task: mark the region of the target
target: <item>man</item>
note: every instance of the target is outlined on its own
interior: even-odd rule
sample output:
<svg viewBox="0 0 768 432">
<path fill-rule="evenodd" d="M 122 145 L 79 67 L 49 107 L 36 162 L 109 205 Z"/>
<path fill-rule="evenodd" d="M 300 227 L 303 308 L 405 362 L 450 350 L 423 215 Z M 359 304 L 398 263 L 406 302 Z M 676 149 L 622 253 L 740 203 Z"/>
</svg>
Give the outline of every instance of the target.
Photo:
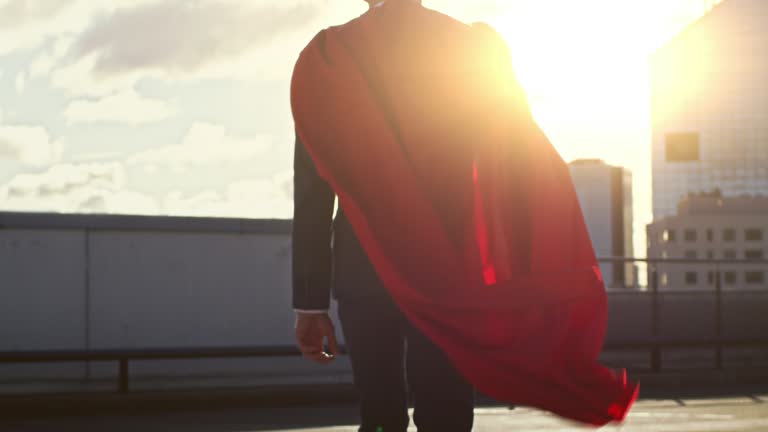
<svg viewBox="0 0 768 432">
<path fill-rule="evenodd" d="M 367 13 L 344 25 L 323 30 L 307 46 L 296 63 L 291 88 L 291 102 L 297 131 L 293 251 L 294 301 L 297 343 L 305 357 L 321 363 L 330 362 L 338 352 L 333 325 L 327 314 L 331 285 L 339 305 L 339 313 L 361 401 L 361 431 L 404 431 L 408 426 L 406 394 L 414 395 L 414 420 L 420 431 L 469 431 L 472 427 L 473 386 L 495 399 L 538 407 L 594 426 L 622 420 L 637 396 L 638 386 L 597 362 L 605 333 L 608 306 L 598 267 L 566 164 L 533 120 L 523 94 L 513 75 L 508 47 L 488 25 L 469 26 L 421 6 L 417 0 L 389 0 L 373 3 Z M 339 211 L 332 221 L 334 194 L 339 198 Z"/>
<path fill-rule="evenodd" d="M 408 322 L 392 300 L 361 246 L 341 207 L 332 222 L 335 195 L 332 189 L 319 175 L 303 144 L 297 138 L 294 160 L 293 282 L 294 292 L 293 303 L 296 310 L 296 334 L 298 345 L 305 357 L 321 364 L 331 362 L 338 351 L 334 327 L 328 314 L 331 288 L 338 303 L 338 311 L 353 369 L 354 379 L 360 398 L 361 431 L 405 431 L 409 425 L 408 406 L 408 392 L 413 394 L 414 421 L 420 431 L 471 431 L 473 422 L 473 389 L 458 373 L 442 351 Z M 372 8 L 385 7 L 385 2 L 370 1 Z M 323 350 L 324 338 L 328 343 L 328 353 Z M 406 0 L 417 4 L 420 0 Z"/>
</svg>

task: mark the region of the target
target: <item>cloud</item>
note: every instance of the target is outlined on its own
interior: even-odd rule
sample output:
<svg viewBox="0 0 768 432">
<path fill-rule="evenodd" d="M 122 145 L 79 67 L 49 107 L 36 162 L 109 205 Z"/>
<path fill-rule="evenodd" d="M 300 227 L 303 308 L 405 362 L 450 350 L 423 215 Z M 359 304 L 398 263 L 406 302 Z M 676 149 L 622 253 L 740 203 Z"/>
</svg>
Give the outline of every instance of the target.
<svg viewBox="0 0 768 432">
<path fill-rule="evenodd" d="M 136 125 L 164 120 L 174 114 L 174 110 L 163 100 L 144 98 L 131 89 L 95 101 L 85 100 L 77 100 L 70 103 L 64 111 L 64 116 L 69 123 L 115 122 Z"/>
<path fill-rule="evenodd" d="M 97 59 L 94 54 L 83 58 L 79 58 L 72 62 L 56 65 L 50 73 L 50 79 L 53 86 L 67 91 L 72 94 L 96 97 L 104 96 L 131 89 L 138 80 L 144 77 L 157 76 L 152 74 L 140 71 L 113 77 L 107 79 L 95 77 L 92 72 Z"/>
<path fill-rule="evenodd" d="M 178 0 L 151 4 L 144 7 L 119 11 L 104 21 L 99 22 L 84 33 L 76 43 L 75 49 L 80 56 L 97 55 L 94 72 L 97 76 L 118 75 L 135 70 L 157 69 L 172 72 L 194 72 L 209 62 L 215 62 L 223 58 L 236 57 L 254 46 L 276 37 L 288 30 L 308 24 L 318 11 L 319 3 L 301 4 L 288 8 L 267 7 L 256 2 L 230 1 L 220 1 L 194 2 Z"/>
<path fill-rule="evenodd" d="M 41 166 L 50 164 L 55 162 L 60 158 L 62 150 L 62 145 L 60 141 L 52 141 L 46 129 L 35 126 L 8 126 L 0 125 L 0 160 L 4 159 L 34 166 Z"/>
<path fill-rule="evenodd" d="M 30 64 L 28 72 L 30 80 L 32 79 L 48 75 L 57 63 L 64 59 L 72 45 L 74 41 L 74 36 L 65 36 L 56 37 L 51 44 L 38 55 Z"/>
<path fill-rule="evenodd" d="M 293 209 L 292 194 L 292 171 L 285 171 L 266 178 L 244 178 L 217 189 L 211 188 L 193 193 L 184 193 L 180 191 L 172 191 L 159 199 L 128 187 L 125 166 L 119 162 L 89 163 L 69 163 L 55 165 L 41 172 L 20 174 L 0 187 L 0 199 L 5 210 L 77 213 L 110 213 L 115 214 L 178 215 L 219 217 L 272 218 L 291 218 Z"/>
<path fill-rule="evenodd" d="M 109 189 L 117 189 L 123 186 L 124 180 L 124 169 L 120 163 L 109 163 L 67 164 L 56 165 L 43 172 L 32 174 L 19 174 L 7 186 L 9 196 L 16 197 L 36 195 L 42 197 L 57 195 L 67 195 L 87 185 Z"/>
<path fill-rule="evenodd" d="M 108 1 L 80 0 L 0 0 L 0 56 L 18 51 L 35 49 L 46 42 L 49 38 L 64 34 L 72 34 L 81 32 L 92 20 L 94 16 L 111 13 L 124 7 L 132 7 L 155 0 L 112 0 Z"/>
<path fill-rule="evenodd" d="M 148 150 L 135 155 L 129 158 L 128 162 L 132 164 L 164 164 L 169 165 L 173 168 L 185 169 L 190 165 L 240 162 L 260 155 L 268 151 L 271 146 L 271 141 L 263 137 L 255 139 L 248 139 L 232 136 L 224 126 L 206 123 L 194 123 L 183 139 L 182 143 Z"/>
<path fill-rule="evenodd" d="M 196 216 L 241 217 L 250 218 L 292 218 L 293 206 L 291 186 L 292 173 L 287 171 L 268 178 L 260 178 L 243 179 L 229 184 L 221 191 L 209 189 L 196 194 L 185 195 L 178 191 L 171 192 L 163 199 L 163 207 L 168 214 L 174 214 Z"/>
<path fill-rule="evenodd" d="M 45 0 L 0 0 L 0 56 L 19 49 L 33 48 L 37 45 L 42 43 L 49 34 L 64 31 L 69 27 L 60 18 L 69 8 L 75 4 L 77 0 L 59 0 L 55 1 Z"/>
<path fill-rule="evenodd" d="M 52 18 L 76 2 L 76 0 L 57 0 L 55 3 L 48 0 L 6 0 L 0 2 L 0 26 L 7 28 L 13 28 L 23 26 L 29 23 Z"/>
<path fill-rule="evenodd" d="M 326 0 L 284 1 L 270 5 L 263 1 L 219 0 L 192 1 L 186 0 L 168 0 L 148 3 L 134 7 L 114 10 L 112 14 L 104 14 L 76 38 L 66 58 L 53 70 L 52 81 L 54 85 L 74 93 L 94 96 L 108 94 L 116 90 L 129 88 L 142 78 L 212 78 L 253 77 L 255 68 L 266 68 L 293 63 L 293 55 L 287 56 L 286 52 L 298 51 L 301 46 L 293 47 L 295 33 L 314 31 L 312 21 L 322 13 Z M 308 36 L 303 34 L 297 40 L 304 44 Z M 286 51 L 286 44 L 291 45 L 291 49 Z"/>
<path fill-rule="evenodd" d="M 141 193 L 125 189 L 125 176 L 123 164 L 117 162 L 109 163 L 63 164 L 56 165 L 40 173 L 28 174 L 19 174 L 6 184 L 0 187 L 0 199 L 4 204 L 4 209 L 27 211 L 42 211 L 92 213 L 159 214 L 159 207 L 153 198 Z"/>
<path fill-rule="evenodd" d="M 19 94 L 23 93 L 26 87 L 26 77 L 22 71 L 21 73 L 17 74 L 15 82 L 15 89 L 18 94 Z"/>
</svg>

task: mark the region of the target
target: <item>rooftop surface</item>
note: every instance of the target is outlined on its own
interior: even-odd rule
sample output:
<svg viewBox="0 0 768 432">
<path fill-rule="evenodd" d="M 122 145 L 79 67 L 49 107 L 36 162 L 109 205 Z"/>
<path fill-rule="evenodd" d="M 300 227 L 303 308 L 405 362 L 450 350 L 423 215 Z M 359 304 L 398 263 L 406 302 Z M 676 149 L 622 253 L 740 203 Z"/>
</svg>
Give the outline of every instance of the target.
<svg viewBox="0 0 768 432">
<path fill-rule="evenodd" d="M 29 432 L 54 431 L 162 431 L 207 432 L 289 431 L 302 432 L 351 432 L 356 430 L 356 409 L 354 404 L 346 402 L 319 403 L 296 406 L 247 407 L 240 404 L 230 407 L 217 405 L 207 408 L 193 407 L 159 410 L 126 411 L 97 414 L 56 415 L 33 419 L 0 420 L 0 431 Z M 624 424 L 606 426 L 603 431 L 642 432 L 651 431 L 670 432 L 715 431 L 768 431 L 768 388 L 730 393 L 726 396 L 656 397 L 642 399 L 637 402 Z M 563 432 L 592 430 L 531 408 L 519 407 L 512 409 L 502 406 L 487 405 L 476 408 L 475 432 L 534 431 Z M 417 430 L 412 424 L 410 431 Z"/>
</svg>

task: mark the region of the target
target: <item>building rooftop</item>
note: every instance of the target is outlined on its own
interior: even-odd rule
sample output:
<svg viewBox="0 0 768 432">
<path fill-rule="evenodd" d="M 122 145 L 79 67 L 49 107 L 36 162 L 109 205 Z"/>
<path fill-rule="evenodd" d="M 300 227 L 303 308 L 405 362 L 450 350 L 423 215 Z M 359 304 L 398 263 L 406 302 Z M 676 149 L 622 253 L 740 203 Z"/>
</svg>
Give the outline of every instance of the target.
<svg viewBox="0 0 768 432">
<path fill-rule="evenodd" d="M 36 432 L 60 430 L 172 431 L 209 432 L 249 431 L 350 432 L 357 430 L 357 408 L 351 403 L 316 403 L 311 405 L 285 406 L 267 406 L 256 404 L 225 406 L 176 408 L 171 411 L 134 409 L 103 413 L 85 413 L 78 415 L 49 415 L 42 418 L 16 418 L 1 424 L 7 430 Z M 764 431 L 768 424 L 768 411 L 764 408 L 768 399 L 768 393 L 758 388 L 755 393 L 750 389 L 730 395 L 696 395 L 692 397 L 677 395 L 666 395 L 659 398 L 638 401 L 623 424 L 606 425 L 602 430 L 632 432 L 665 431 Z M 590 429 L 528 407 L 509 408 L 503 405 L 478 406 L 475 411 L 475 429 L 489 432 L 517 430 L 534 431 L 573 431 Z M 412 421 L 408 431 L 416 431 Z"/>
<path fill-rule="evenodd" d="M 246 233 L 255 234 L 287 234 L 291 232 L 292 221 L 280 219 L 262 219 L 162 216 L 122 215 L 112 214 L 81 214 L 14 212 L 0 212 L 0 229 L 61 229 L 98 231 L 96 230 L 186 232 Z"/>
<path fill-rule="evenodd" d="M 768 196 L 752 195 L 748 195 L 729 197 L 722 196 L 717 190 L 713 192 L 698 194 L 689 194 L 686 198 L 682 199 L 678 205 L 678 215 L 724 214 L 745 213 L 753 214 L 756 213 L 768 213 Z"/>
</svg>

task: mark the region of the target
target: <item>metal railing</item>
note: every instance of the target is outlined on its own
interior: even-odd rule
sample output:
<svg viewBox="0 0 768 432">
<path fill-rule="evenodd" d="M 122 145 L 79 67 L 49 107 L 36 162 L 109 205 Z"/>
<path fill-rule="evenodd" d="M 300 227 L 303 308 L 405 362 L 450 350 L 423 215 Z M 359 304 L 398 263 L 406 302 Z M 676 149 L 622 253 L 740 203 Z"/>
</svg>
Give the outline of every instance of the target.
<svg viewBox="0 0 768 432">
<path fill-rule="evenodd" d="M 651 353 L 651 371 L 658 373 L 661 369 L 662 348 L 713 348 L 715 352 L 714 368 L 718 370 L 723 369 L 723 349 L 730 347 L 768 347 L 768 333 L 764 339 L 730 339 L 724 340 L 722 336 L 723 323 L 722 319 L 723 285 L 721 265 L 758 265 L 763 266 L 768 274 L 768 260 L 756 259 L 752 260 L 722 259 L 670 258 L 642 258 L 613 257 L 597 259 L 601 263 L 645 263 L 648 267 L 648 280 L 647 291 L 651 298 L 651 341 L 645 342 L 621 344 L 607 344 L 605 349 L 649 349 Z M 714 339 L 710 341 L 659 341 L 659 305 L 660 294 L 658 265 L 690 264 L 714 266 L 712 283 L 715 296 L 713 315 L 714 319 Z M 766 280 L 764 293 L 768 294 L 768 282 Z M 706 292 L 707 290 L 698 289 L 691 292 Z"/>
<path fill-rule="evenodd" d="M 647 350 L 651 353 L 650 371 L 661 372 L 662 348 L 711 348 L 715 350 L 715 369 L 723 369 L 723 348 L 746 347 L 768 348 L 768 332 L 762 338 L 740 339 L 723 339 L 722 334 L 722 286 L 720 264 L 736 264 L 741 263 L 764 264 L 768 270 L 768 260 L 737 261 L 733 260 L 657 259 L 621 258 L 602 258 L 600 262 L 641 262 L 650 265 L 648 290 L 642 294 L 651 296 L 650 320 L 651 324 L 650 341 L 608 343 L 605 347 L 605 351 L 628 350 Z M 714 291 L 715 295 L 714 319 L 715 325 L 715 338 L 707 341 L 675 340 L 661 340 L 659 332 L 659 286 L 658 275 L 654 267 L 660 263 L 668 264 L 681 263 L 701 263 L 715 265 Z M 44 351 L 32 351 L 0 352 L 0 364 L 106 361 L 115 361 L 119 364 L 118 383 L 118 392 L 123 393 L 130 392 L 130 362 L 140 360 L 169 360 L 188 359 L 290 357 L 299 356 L 300 352 L 294 346 L 265 346 L 263 347 L 216 347 L 153 349 Z"/>
<path fill-rule="evenodd" d="M 265 346 L 263 347 L 220 347 L 214 348 L 208 347 L 188 348 L 148 349 L 107 350 L 73 350 L 0 352 L 0 364 L 21 363 L 39 363 L 101 361 L 117 361 L 119 366 L 118 381 L 118 392 L 123 393 L 129 392 L 130 374 L 129 362 L 140 360 L 163 360 L 229 358 L 255 358 L 299 356 L 300 352 L 296 347 L 288 346 Z"/>
<path fill-rule="evenodd" d="M 18 352 L 0 352 L 0 364 L 23 363 L 85 362 L 94 361 L 115 361 L 119 364 L 117 392 L 127 394 L 130 390 L 130 367 L 129 362 L 143 360 L 172 360 L 187 359 L 293 357 L 301 355 L 298 350 L 291 346 L 272 346 L 268 347 L 190 348 L 166 349 L 95 350 L 85 351 L 40 351 Z M 717 350 L 716 369 L 722 369 L 722 348 L 747 347 L 757 347 L 768 348 L 768 340 L 719 340 L 703 342 L 685 341 L 657 341 L 646 342 L 612 343 L 605 346 L 605 351 L 628 350 L 650 350 L 652 357 L 651 372 L 661 371 L 661 350 L 665 348 L 713 348 Z M 346 354 L 345 349 L 341 346 L 341 353 Z"/>
</svg>

